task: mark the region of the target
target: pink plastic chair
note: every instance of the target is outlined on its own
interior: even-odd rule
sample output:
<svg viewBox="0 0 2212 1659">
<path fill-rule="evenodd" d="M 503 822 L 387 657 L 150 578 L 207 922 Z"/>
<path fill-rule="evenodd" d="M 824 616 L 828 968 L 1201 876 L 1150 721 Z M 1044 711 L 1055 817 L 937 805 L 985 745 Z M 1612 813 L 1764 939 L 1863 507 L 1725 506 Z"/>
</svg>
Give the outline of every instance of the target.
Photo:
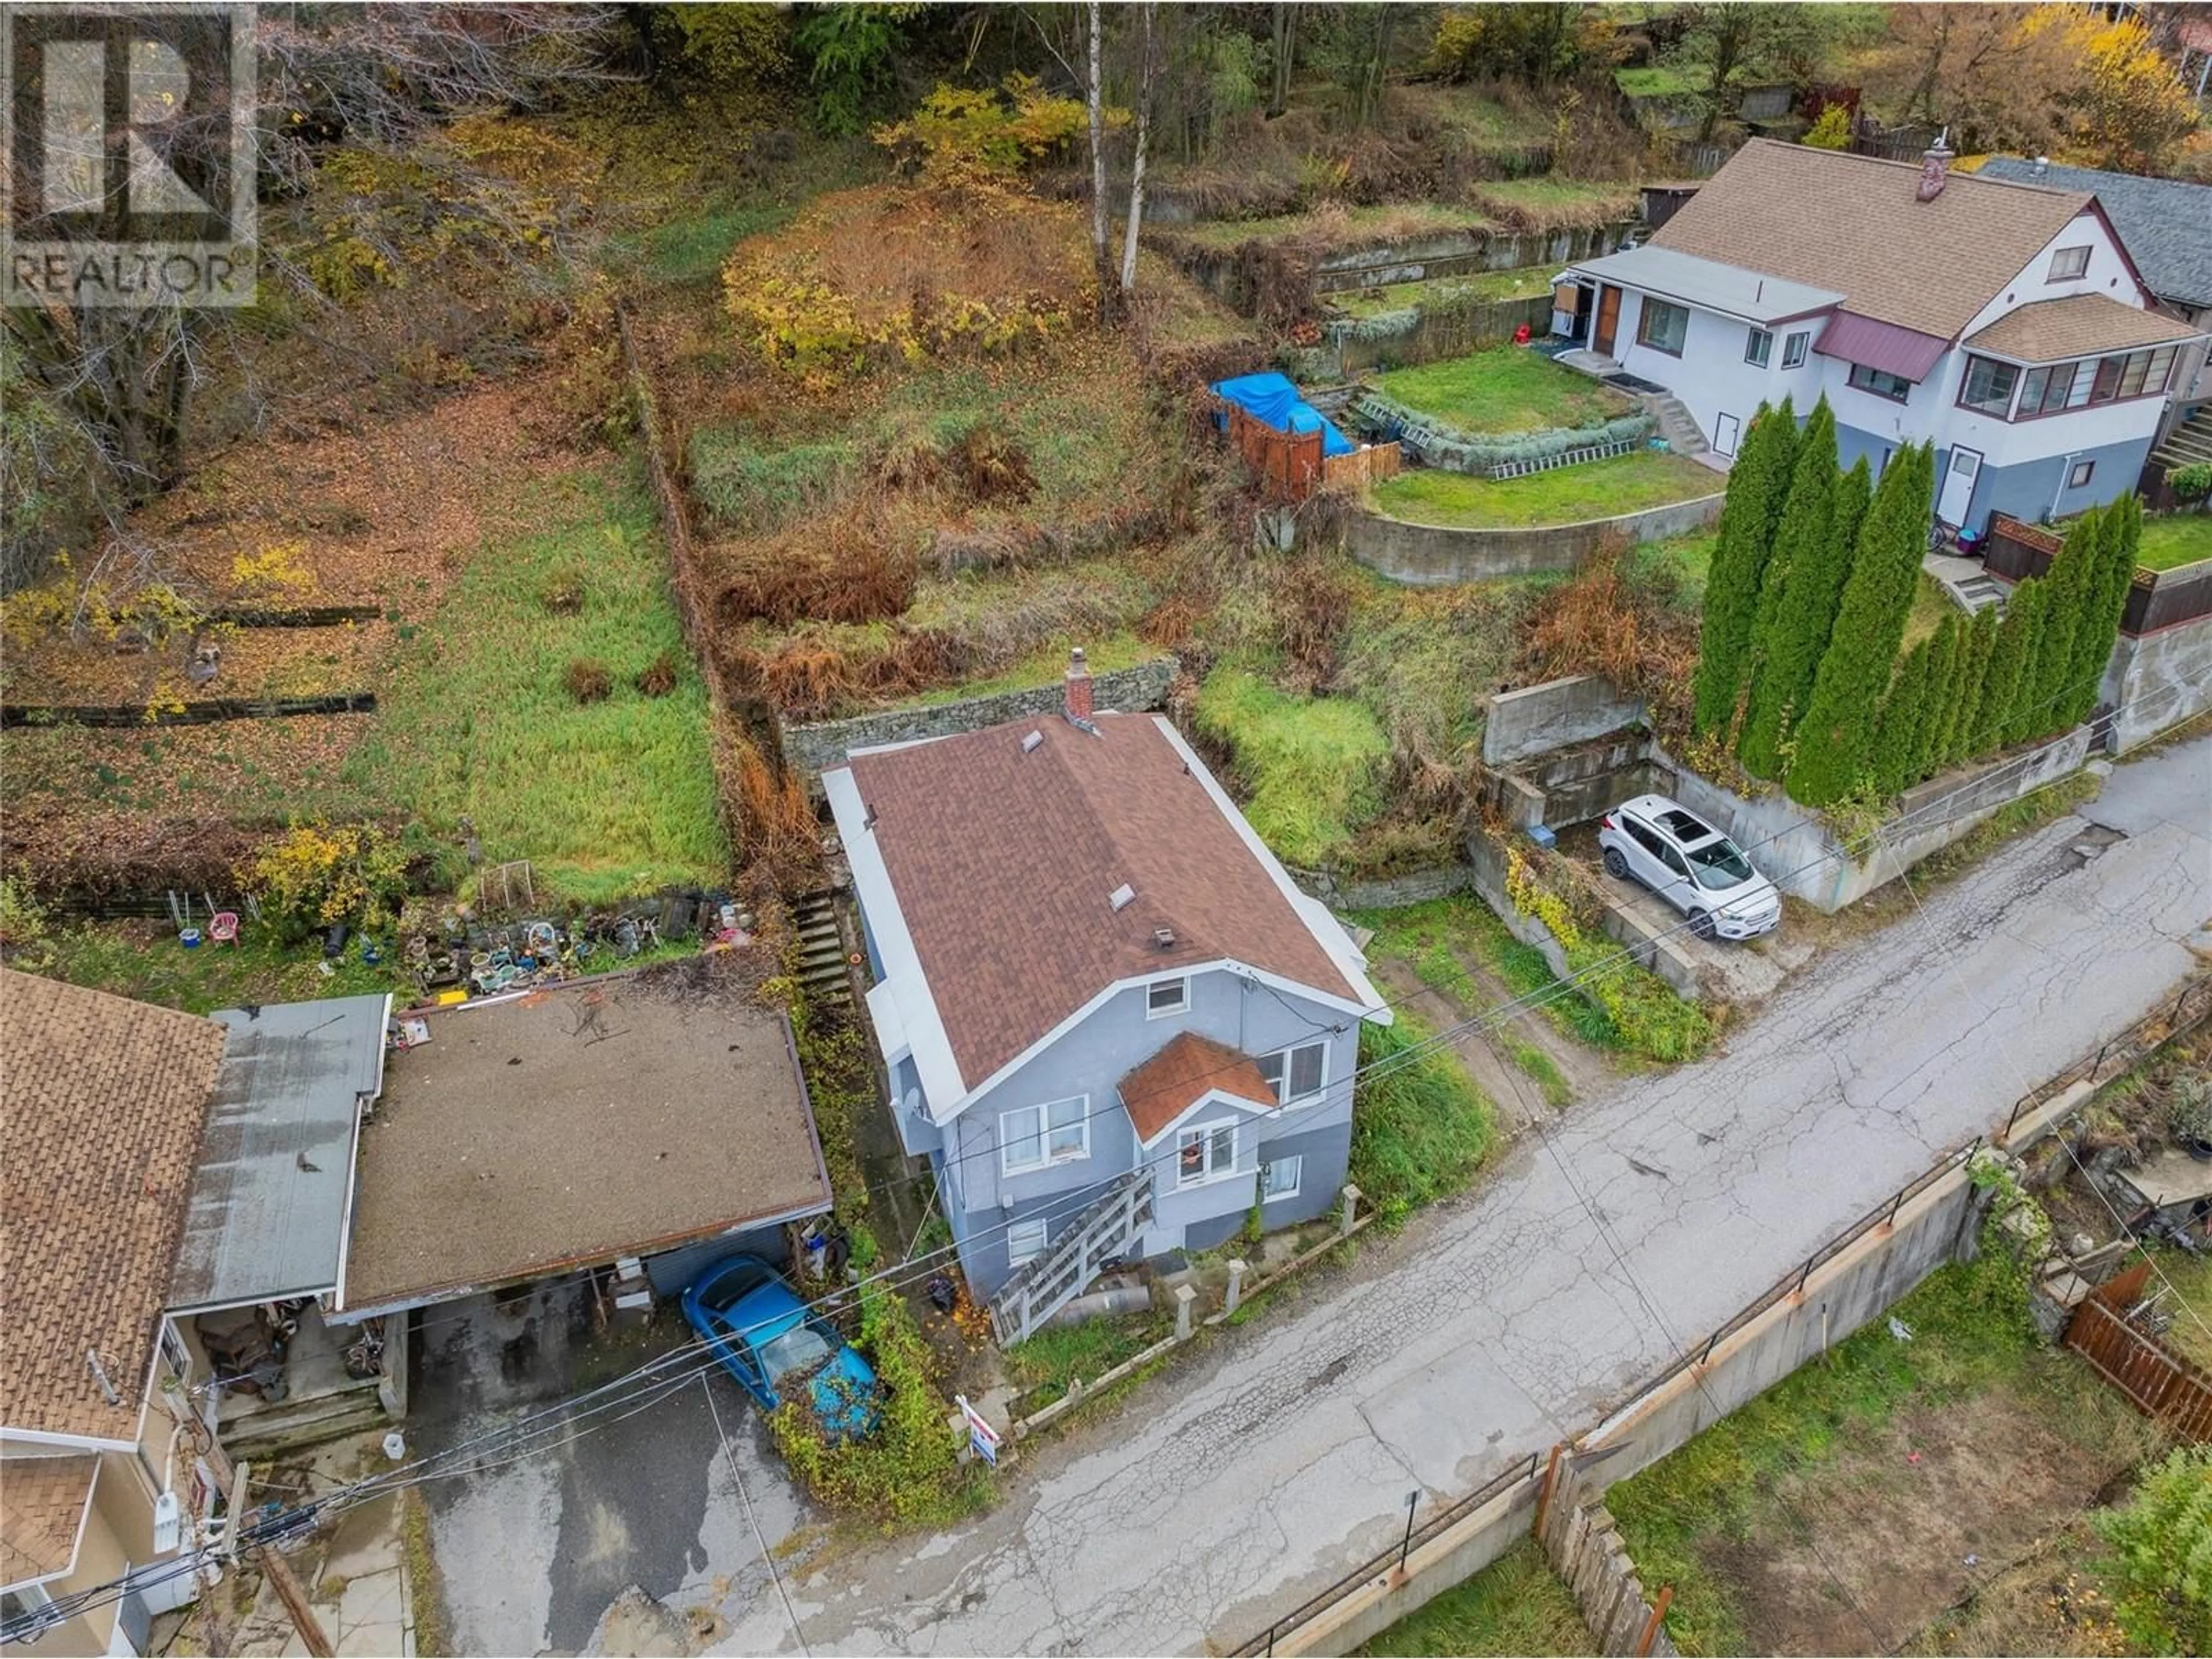
<svg viewBox="0 0 2212 1659">
<path fill-rule="evenodd" d="M 240 923 L 238 914 L 230 912 L 221 912 L 214 915 L 210 920 L 209 935 L 210 941 L 216 944 L 234 945 L 237 941 Z"/>
</svg>

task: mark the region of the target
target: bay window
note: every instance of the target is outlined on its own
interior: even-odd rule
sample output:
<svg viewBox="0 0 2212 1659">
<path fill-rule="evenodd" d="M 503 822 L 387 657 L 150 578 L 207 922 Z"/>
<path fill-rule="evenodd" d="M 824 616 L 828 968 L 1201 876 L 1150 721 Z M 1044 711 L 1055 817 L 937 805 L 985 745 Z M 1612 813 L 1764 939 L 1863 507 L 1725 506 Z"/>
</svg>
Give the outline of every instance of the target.
<svg viewBox="0 0 2212 1659">
<path fill-rule="evenodd" d="M 2088 403 L 2096 404 L 2163 392 L 2178 348 L 2169 345 L 2100 358 L 2097 362 Z"/>
<path fill-rule="evenodd" d="M 2020 380 L 2020 371 L 2015 366 L 1984 357 L 1970 356 L 1958 401 L 1959 405 L 2003 417 L 2011 407 L 2012 395 Z"/>
<path fill-rule="evenodd" d="M 2063 410 L 2071 396 L 2077 365 L 2063 364 L 2029 370 L 2025 376 L 2018 409 L 2020 417 Z"/>
<path fill-rule="evenodd" d="M 1190 1187 L 1221 1178 L 1234 1172 L 1237 1148 L 1237 1129 L 1233 1123 L 1217 1123 L 1182 1130 L 1178 1139 L 1177 1187 Z"/>
</svg>

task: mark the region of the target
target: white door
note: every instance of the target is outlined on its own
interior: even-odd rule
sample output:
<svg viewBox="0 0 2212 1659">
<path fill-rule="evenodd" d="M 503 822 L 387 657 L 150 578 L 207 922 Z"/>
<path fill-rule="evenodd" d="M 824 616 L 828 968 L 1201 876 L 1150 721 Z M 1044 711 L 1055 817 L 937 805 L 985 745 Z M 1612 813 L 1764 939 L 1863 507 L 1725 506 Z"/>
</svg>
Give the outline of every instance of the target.
<svg viewBox="0 0 2212 1659">
<path fill-rule="evenodd" d="M 1740 428 L 1739 418 L 1724 411 L 1717 415 L 1712 446 L 1716 452 L 1725 457 L 1733 457 L 1736 451 Z"/>
<path fill-rule="evenodd" d="M 1954 528 L 1963 525 L 1984 459 L 1981 453 L 1956 445 L 1951 450 L 1948 465 L 1936 506 L 1936 518 Z"/>
</svg>

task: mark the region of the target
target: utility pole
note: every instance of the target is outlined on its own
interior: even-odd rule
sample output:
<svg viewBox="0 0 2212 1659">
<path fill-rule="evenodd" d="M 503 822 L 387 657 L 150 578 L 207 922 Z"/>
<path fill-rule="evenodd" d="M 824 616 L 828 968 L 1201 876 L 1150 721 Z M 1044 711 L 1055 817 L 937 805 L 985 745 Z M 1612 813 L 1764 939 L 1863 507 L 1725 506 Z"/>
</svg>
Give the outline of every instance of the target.
<svg viewBox="0 0 2212 1659">
<path fill-rule="evenodd" d="M 309 1654 L 315 1659 L 334 1659 L 334 1650 L 315 1616 L 305 1589 L 288 1563 L 272 1545 L 262 1543 L 249 1547 L 248 1554 L 275 1589 Z M 245 1520 L 243 1504 L 250 1464 L 237 1464 L 228 1504 L 228 1537 L 235 1552 Z"/>
</svg>

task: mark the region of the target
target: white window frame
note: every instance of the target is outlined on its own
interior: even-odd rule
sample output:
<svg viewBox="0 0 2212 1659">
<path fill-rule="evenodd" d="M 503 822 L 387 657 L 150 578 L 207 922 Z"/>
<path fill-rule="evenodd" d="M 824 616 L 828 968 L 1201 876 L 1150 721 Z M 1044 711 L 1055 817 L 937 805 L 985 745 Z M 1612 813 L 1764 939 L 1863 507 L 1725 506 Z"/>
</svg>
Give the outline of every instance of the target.
<svg viewBox="0 0 2212 1659">
<path fill-rule="evenodd" d="M 1801 368 L 1808 361 L 1811 335 L 1810 331 L 1802 331 L 1790 333 L 1785 337 L 1781 367 L 1785 370 Z"/>
<path fill-rule="evenodd" d="M 1303 1154 L 1292 1154 L 1287 1157 L 1271 1159 L 1262 1158 L 1259 1175 L 1259 1201 L 1263 1205 L 1274 1203 L 1297 1197 L 1302 1188 Z M 1291 1170 L 1290 1183 L 1286 1189 L 1275 1192 L 1268 1191 L 1269 1171 L 1286 1167 Z"/>
<path fill-rule="evenodd" d="M 1007 1226 L 1006 1237 L 1010 1268 L 1018 1268 L 1043 1254 L 1049 1242 L 1048 1221 L 1042 1216 L 1014 1221 Z"/>
<path fill-rule="evenodd" d="M 2089 244 L 2072 246 L 2063 246 L 2054 250 L 2046 280 L 2051 283 L 2069 282 L 2082 279 L 2087 273 L 2093 250 Z M 2069 260 L 2069 256 L 2078 256 L 2078 268 L 2062 272 L 2060 262 Z"/>
<path fill-rule="evenodd" d="M 1002 1175 L 1012 1176 L 1087 1159 L 1090 1155 L 1090 1117 L 1087 1094 L 1012 1109 L 1000 1114 L 999 1130 Z M 1074 1120 L 1060 1125 L 1063 1130 L 1073 1127 L 1079 1137 L 1079 1149 L 1054 1154 L 1051 1146 L 1053 1108 L 1073 1105 L 1075 1109 Z M 1039 1152 L 1036 1159 L 1015 1162 L 1015 1146 L 1034 1138 Z M 1011 1127 L 1011 1120 L 1031 1115 L 1037 1119 L 1035 1131 L 1015 1132 Z"/>
<path fill-rule="evenodd" d="M 1179 1129 L 1176 1144 L 1176 1190 L 1185 1190 L 1233 1178 L 1241 1150 L 1239 1126 L 1235 1119 L 1215 1119 Z M 1184 1174 L 1182 1158 L 1187 1146 L 1195 1138 L 1205 1149 L 1200 1174 L 1194 1177 Z M 1212 1155 L 1215 1137 L 1224 1131 L 1229 1134 L 1227 1164 L 1216 1168 Z"/>
<path fill-rule="evenodd" d="M 1146 987 L 1146 1018 L 1152 1019 L 1176 1017 L 1188 1012 L 1190 1003 L 1188 977 L 1152 981 Z M 1176 993 L 1176 1000 L 1170 1005 L 1158 1005 L 1153 1000 L 1156 993 L 1170 988 Z"/>
<path fill-rule="evenodd" d="M 1754 326 L 1748 330 L 1744 360 L 1752 366 L 1765 368 L 1771 362 L 1774 337 L 1771 331 Z"/>
<path fill-rule="evenodd" d="M 55 1599 L 42 1581 L 14 1585 L 6 1593 L 20 1605 L 21 1616 L 27 1618 L 39 1614 L 52 1606 Z M 58 1626 L 40 1629 L 38 1637 L 25 1638 L 37 1641 Z M 17 1642 L 11 1640 L 8 1646 L 18 1645 Z"/>
<path fill-rule="evenodd" d="M 2096 463 L 2094 459 L 2077 460 L 2069 469 L 2066 488 L 2069 489 L 2087 488 L 2094 478 Z"/>
<path fill-rule="evenodd" d="M 1329 1045 L 1326 1039 L 1293 1044 L 1258 1057 L 1262 1076 L 1276 1089 L 1279 1107 L 1286 1109 L 1293 1105 L 1317 1099 L 1327 1091 L 1328 1085 Z M 1292 1057 L 1297 1051 L 1314 1048 L 1321 1049 L 1320 1079 L 1310 1091 L 1295 1097 L 1286 1096 L 1292 1072 Z M 1281 1069 L 1279 1078 L 1267 1076 L 1267 1066 L 1268 1061 L 1279 1061 Z"/>
</svg>

